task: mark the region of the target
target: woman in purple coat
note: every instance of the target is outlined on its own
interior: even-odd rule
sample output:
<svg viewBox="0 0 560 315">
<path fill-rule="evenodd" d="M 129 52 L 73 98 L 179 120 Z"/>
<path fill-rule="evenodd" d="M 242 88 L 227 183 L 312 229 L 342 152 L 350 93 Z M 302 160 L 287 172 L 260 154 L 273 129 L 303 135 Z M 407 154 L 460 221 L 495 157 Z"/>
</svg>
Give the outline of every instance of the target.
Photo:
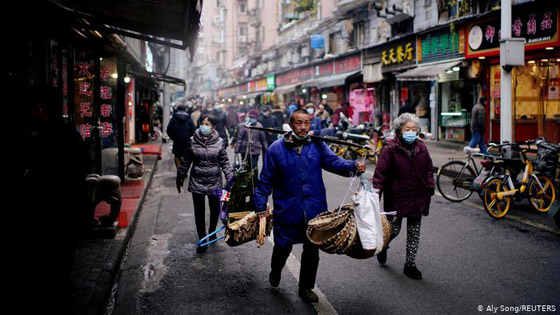
<svg viewBox="0 0 560 315">
<path fill-rule="evenodd" d="M 419 244 L 421 218 L 428 215 L 431 197 L 434 193 L 434 181 L 432 160 L 425 144 L 417 138 L 419 130 L 418 119 L 414 114 L 405 113 L 394 120 L 394 128 L 397 136 L 393 139 L 388 141 L 381 153 L 375 171 L 373 179 L 373 188 L 380 191 L 384 198 L 384 206 L 386 212 L 396 211 L 396 216 L 391 221 L 391 233 L 390 240 L 394 239 L 400 232 L 403 217 L 407 218 L 406 262 L 404 268 L 404 274 L 414 279 L 421 279 L 422 275 L 415 265 L 415 260 Z M 387 256 L 387 248 L 377 255 L 378 263 L 385 264 Z"/>
</svg>

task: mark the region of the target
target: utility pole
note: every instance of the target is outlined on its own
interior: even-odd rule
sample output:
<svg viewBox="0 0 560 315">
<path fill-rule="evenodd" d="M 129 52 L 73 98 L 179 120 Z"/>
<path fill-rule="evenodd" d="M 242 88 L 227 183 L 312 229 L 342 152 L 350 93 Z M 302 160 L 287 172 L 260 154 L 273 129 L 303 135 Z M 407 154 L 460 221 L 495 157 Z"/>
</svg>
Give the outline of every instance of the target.
<svg viewBox="0 0 560 315">
<path fill-rule="evenodd" d="M 503 144 L 505 141 L 512 142 L 513 138 L 512 131 L 513 127 L 512 106 L 512 94 L 511 71 L 512 68 L 507 66 L 503 57 L 504 55 L 503 51 L 506 48 L 507 40 L 511 38 L 512 29 L 511 28 L 511 0 L 501 0 L 501 34 L 500 55 L 501 75 L 500 88 L 501 92 L 500 103 L 500 140 Z"/>
</svg>

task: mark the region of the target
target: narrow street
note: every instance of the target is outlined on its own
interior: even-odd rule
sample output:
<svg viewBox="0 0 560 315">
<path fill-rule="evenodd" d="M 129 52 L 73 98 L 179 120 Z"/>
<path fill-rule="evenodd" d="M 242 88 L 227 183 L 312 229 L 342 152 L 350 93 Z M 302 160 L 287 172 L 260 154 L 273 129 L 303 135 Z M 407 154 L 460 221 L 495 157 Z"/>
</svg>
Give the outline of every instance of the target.
<svg viewBox="0 0 560 315">
<path fill-rule="evenodd" d="M 423 219 L 420 248 L 417 259 L 418 268 L 423 272 L 424 280 L 413 280 L 403 275 L 406 235 L 405 230 L 391 243 L 386 266 L 379 265 L 375 258 L 356 260 L 346 256 L 330 255 L 322 252 L 316 289 L 321 301 L 316 305 L 304 304 L 297 295 L 297 283 L 301 246 L 296 246 L 283 272 L 280 288 L 273 288 L 267 283 L 272 247 L 270 240 L 259 249 L 254 241 L 234 248 L 219 241 L 202 255 L 195 253 L 196 234 L 190 193 L 177 194 L 175 183 L 175 167 L 167 144 L 148 193 L 117 284 L 113 314 L 282 314 L 286 313 L 307 314 L 468 314 L 479 313 L 479 306 L 485 312 L 493 309 L 515 311 L 515 307 L 547 305 L 549 310 L 557 311 L 560 258 L 560 244 L 558 234 L 536 228 L 511 219 L 493 220 L 484 212 L 468 203 L 453 204 L 436 195 L 432 198 L 431 214 Z M 334 208 L 340 204 L 350 183 L 349 179 L 325 173 L 329 207 Z M 373 165 L 369 165 L 367 175 L 371 177 Z"/>
</svg>

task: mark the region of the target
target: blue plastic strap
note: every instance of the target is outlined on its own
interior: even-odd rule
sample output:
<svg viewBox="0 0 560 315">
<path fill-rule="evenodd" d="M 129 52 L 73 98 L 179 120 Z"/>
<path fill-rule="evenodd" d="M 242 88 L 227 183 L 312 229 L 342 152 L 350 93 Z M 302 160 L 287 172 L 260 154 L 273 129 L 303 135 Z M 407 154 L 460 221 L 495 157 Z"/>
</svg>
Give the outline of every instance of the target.
<svg viewBox="0 0 560 315">
<path fill-rule="evenodd" d="M 203 241 L 207 240 L 210 237 L 225 229 L 227 227 L 223 226 L 222 227 L 209 234 L 198 241 L 198 246 L 206 246 L 213 243 L 223 239 L 226 237 L 224 236 L 223 236 L 214 240 L 206 242 Z"/>
</svg>

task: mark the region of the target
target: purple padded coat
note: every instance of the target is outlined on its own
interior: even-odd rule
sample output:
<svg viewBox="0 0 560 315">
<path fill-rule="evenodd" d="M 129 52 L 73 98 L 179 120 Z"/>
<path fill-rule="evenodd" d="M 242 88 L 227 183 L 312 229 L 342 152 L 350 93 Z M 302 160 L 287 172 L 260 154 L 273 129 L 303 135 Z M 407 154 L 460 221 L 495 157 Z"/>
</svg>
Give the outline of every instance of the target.
<svg viewBox="0 0 560 315">
<path fill-rule="evenodd" d="M 414 151 L 413 158 L 406 150 L 405 146 L 397 136 L 396 138 L 389 140 L 381 152 L 375 171 L 373 178 L 373 188 L 379 189 L 382 193 L 384 198 L 384 211 L 388 212 L 392 211 L 396 211 L 398 217 L 417 217 L 422 215 L 427 216 L 429 213 L 429 207 L 432 195 L 434 195 L 434 177 L 432 160 L 426 146 L 422 141 L 417 139 L 413 147 Z"/>
</svg>

